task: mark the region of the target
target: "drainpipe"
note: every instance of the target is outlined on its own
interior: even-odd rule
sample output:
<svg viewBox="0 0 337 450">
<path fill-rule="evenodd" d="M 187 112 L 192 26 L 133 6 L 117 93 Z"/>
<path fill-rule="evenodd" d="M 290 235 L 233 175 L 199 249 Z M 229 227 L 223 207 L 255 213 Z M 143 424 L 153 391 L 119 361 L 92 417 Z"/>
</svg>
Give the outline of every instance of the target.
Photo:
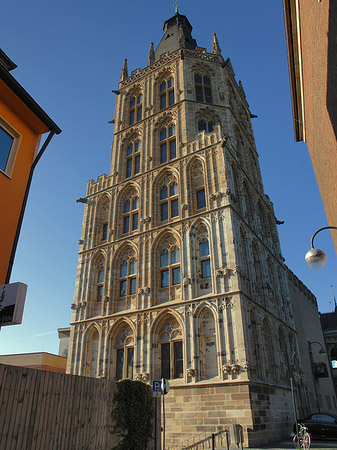
<svg viewBox="0 0 337 450">
<path fill-rule="evenodd" d="M 55 131 L 50 131 L 50 132 L 32 164 L 29 175 L 23 200 L 18 223 L 14 240 L 11 254 L 8 266 L 7 274 L 5 280 L 5 284 L 9 284 L 15 256 L 18 242 L 23 220 L 24 215 L 28 198 L 28 196 L 31 184 L 34 171 L 36 166 L 43 154 L 55 133 Z"/>
</svg>

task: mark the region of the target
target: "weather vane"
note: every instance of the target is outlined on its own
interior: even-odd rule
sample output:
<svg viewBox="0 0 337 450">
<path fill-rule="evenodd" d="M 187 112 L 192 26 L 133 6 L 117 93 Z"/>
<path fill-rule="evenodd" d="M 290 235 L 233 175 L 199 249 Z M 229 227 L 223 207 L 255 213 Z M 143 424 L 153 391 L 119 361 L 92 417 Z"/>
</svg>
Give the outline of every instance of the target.
<svg viewBox="0 0 337 450">
<path fill-rule="evenodd" d="M 174 5 L 176 15 L 177 14 L 179 13 L 178 10 L 178 0 L 176 0 L 175 4 Z"/>
</svg>

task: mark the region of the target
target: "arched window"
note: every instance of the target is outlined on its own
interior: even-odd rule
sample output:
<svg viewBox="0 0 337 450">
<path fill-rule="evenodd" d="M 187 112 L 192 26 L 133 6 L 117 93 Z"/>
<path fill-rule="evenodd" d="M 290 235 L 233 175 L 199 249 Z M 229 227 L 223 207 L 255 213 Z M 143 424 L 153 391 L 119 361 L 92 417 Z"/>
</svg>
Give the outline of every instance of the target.
<svg viewBox="0 0 337 450">
<path fill-rule="evenodd" d="M 169 220 L 175 217 L 179 216 L 179 211 L 178 188 L 178 184 L 173 179 L 166 184 L 161 185 L 160 192 L 160 220 L 161 222 Z"/>
<path fill-rule="evenodd" d="M 160 278 L 161 282 L 160 287 L 163 288 L 168 288 L 171 286 L 175 286 L 181 284 L 180 261 L 180 249 L 176 246 L 162 249 L 160 255 Z"/>
<path fill-rule="evenodd" d="M 213 103 L 212 98 L 211 81 L 209 77 L 205 75 L 197 74 L 194 75 L 195 87 L 196 99 L 198 102 Z"/>
<path fill-rule="evenodd" d="M 131 295 L 136 295 L 136 274 L 137 262 L 133 257 L 132 259 L 125 259 L 121 262 L 120 267 L 120 276 L 119 281 L 120 289 L 119 291 L 120 297 L 127 297 Z"/>
<path fill-rule="evenodd" d="M 132 379 L 134 371 L 134 339 L 133 334 L 131 329 L 129 325 L 124 325 L 120 327 L 112 341 L 110 358 L 109 365 L 109 374 L 111 378 L 115 378 L 118 380 L 123 378 L 127 378 Z"/>
<path fill-rule="evenodd" d="M 93 327 L 88 334 L 86 344 L 85 367 L 84 372 L 86 376 L 91 377 L 97 377 L 98 363 L 99 338 L 97 328 Z"/>
<path fill-rule="evenodd" d="M 200 261 L 201 277 L 202 279 L 206 279 L 211 277 L 211 273 L 210 256 L 209 242 L 207 238 L 203 238 L 199 243 L 199 253 Z"/>
<path fill-rule="evenodd" d="M 268 380 L 275 381 L 274 352 L 273 345 L 273 341 L 268 324 L 267 323 L 266 319 L 264 319 L 263 324 L 264 349 L 264 359 L 265 371 L 266 379 Z"/>
<path fill-rule="evenodd" d="M 139 198 L 134 191 L 124 202 L 123 207 L 123 226 L 122 233 L 125 234 L 134 231 L 138 229 L 139 219 Z"/>
<path fill-rule="evenodd" d="M 103 300 L 103 296 L 104 278 L 104 266 L 102 265 L 103 266 L 99 266 L 97 271 L 96 286 L 96 300 L 97 302 L 101 302 Z"/>
<path fill-rule="evenodd" d="M 280 378 L 286 382 L 289 382 L 290 377 L 289 370 L 289 363 L 288 359 L 287 350 L 284 337 L 280 329 L 279 331 L 279 344 L 280 352 L 279 356 L 280 362 Z"/>
<path fill-rule="evenodd" d="M 129 248 L 117 259 L 116 266 L 116 270 L 115 295 L 116 300 L 115 311 L 121 311 L 135 307 L 137 288 L 137 262 L 136 255 L 133 249 Z"/>
<path fill-rule="evenodd" d="M 204 177 L 204 172 L 202 164 L 199 160 L 191 167 L 191 184 L 193 188 L 193 196 L 192 201 L 193 211 L 198 212 L 206 207 L 206 197 Z"/>
<path fill-rule="evenodd" d="M 257 379 L 262 379 L 262 367 L 261 356 L 262 350 L 260 345 L 259 338 L 260 333 L 256 321 L 254 313 L 251 310 L 249 317 L 250 318 L 249 323 L 249 334 L 250 339 L 249 339 L 252 355 L 252 359 L 255 363 L 252 369 Z"/>
<path fill-rule="evenodd" d="M 160 96 L 160 110 L 164 109 L 169 106 L 173 105 L 175 101 L 174 90 L 174 80 L 171 76 L 171 78 L 162 81 L 159 86 Z"/>
<path fill-rule="evenodd" d="M 176 139 L 175 135 L 176 133 L 174 124 L 170 124 L 162 128 L 160 132 L 160 162 L 161 164 L 173 159 L 176 158 Z"/>
<path fill-rule="evenodd" d="M 108 236 L 108 230 L 109 208 L 109 199 L 106 195 L 99 201 L 97 223 L 98 227 L 97 242 L 98 245 L 107 240 Z"/>
<path fill-rule="evenodd" d="M 208 133 L 213 132 L 214 130 L 214 123 L 213 121 L 209 121 L 201 119 L 201 120 L 198 121 L 198 132 L 205 131 Z"/>
<path fill-rule="evenodd" d="M 207 379 L 212 378 L 218 375 L 217 349 L 216 340 L 216 333 L 214 317 L 211 311 L 206 307 L 201 313 L 199 319 L 199 330 L 198 328 L 199 344 L 200 372 L 200 379 Z"/>
<path fill-rule="evenodd" d="M 136 141 L 130 142 L 126 148 L 126 178 L 128 178 L 137 174 L 140 172 L 140 142 L 141 141 L 137 140 Z"/>
<path fill-rule="evenodd" d="M 129 120 L 129 125 L 131 125 L 141 120 L 142 118 L 142 104 L 143 96 L 140 94 L 136 96 L 134 96 L 130 99 Z"/>
<path fill-rule="evenodd" d="M 158 333 L 160 350 L 161 370 L 161 378 L 171 379 L 183 377 L 183 355 L 182 334 L 181 329 L 177 321 L 174 317 L 170 316 L 165 319 L 160 328 Z"/>
</svg>

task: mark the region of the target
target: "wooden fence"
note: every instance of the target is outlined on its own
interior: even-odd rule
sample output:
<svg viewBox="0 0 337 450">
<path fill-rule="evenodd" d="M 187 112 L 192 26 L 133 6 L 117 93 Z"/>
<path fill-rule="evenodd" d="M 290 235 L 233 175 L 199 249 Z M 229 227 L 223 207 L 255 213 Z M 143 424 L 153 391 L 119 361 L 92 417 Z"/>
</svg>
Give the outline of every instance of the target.
<svg viewBox="0 0 337 450">
<path fill-rule="evenodd" d="M 112 450 L 115 446 L 112 431 L 111 410 L 112 406 L 114 382 L 110 380 L 89 378 L 5 365 L 0 364 L 0 450 Z"/>
</svg>

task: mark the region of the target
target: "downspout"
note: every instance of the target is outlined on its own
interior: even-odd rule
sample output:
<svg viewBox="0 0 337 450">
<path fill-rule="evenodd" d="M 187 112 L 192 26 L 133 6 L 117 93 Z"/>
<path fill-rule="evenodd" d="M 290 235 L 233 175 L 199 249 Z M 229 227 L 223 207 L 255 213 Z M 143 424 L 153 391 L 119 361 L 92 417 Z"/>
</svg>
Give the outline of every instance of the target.
<svg viewBox="0 0 337 450">
<path fill-rule="evenodd" d="M 11 254 L 8 266 L 7 274 L 5 280 L 5 284 L 9 283 L 13 266 L 18 242 L 23 220 L 31 184 L 34 171 L 36 166 L 43 154 L 46 149 L 52 138 L 56 133 L 55 131 L 50 131 L 50 132 L 44 143 L 41 148 L 33 162 L 31 167 L 27 183 L 24 196 L 20 214 L 15 236 L 14 240 Z"/>
</svg>

